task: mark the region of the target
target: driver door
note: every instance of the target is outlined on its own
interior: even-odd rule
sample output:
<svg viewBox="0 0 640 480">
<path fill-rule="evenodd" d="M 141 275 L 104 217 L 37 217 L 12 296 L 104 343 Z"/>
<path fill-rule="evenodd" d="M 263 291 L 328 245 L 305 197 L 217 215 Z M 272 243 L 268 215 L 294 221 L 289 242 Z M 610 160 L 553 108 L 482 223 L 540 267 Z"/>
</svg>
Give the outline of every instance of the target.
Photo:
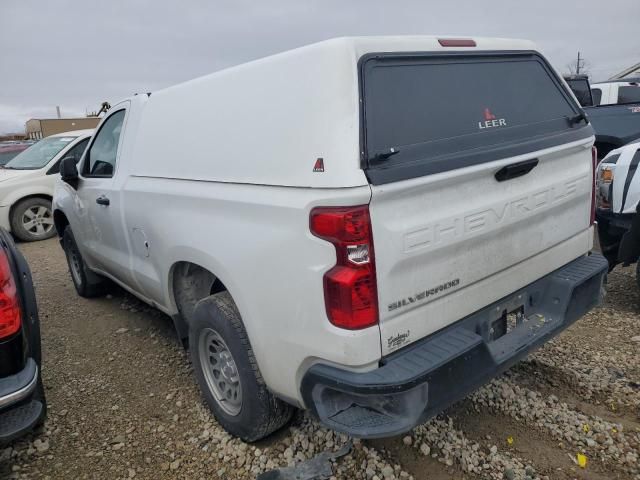
<svg viewBox="0 0 640 480">
<path fill-rule="evenodd" d="M 130 282 L 129 255 L 126 234 L 122 221 L 121 194 L 116 186 L 117 164 L 122 146 L 122 140 L 127 111 L 126 108 L 115 108 L 101 124 L 85 154 L 80 173 L 81 179 L 78 186 L 76 207 L 80 210 L 77 214 L 83 224 L 82 233 L 83 252 L 89 265 L 94 269 L 100 270 L 125 283 Z"/>
</svg>

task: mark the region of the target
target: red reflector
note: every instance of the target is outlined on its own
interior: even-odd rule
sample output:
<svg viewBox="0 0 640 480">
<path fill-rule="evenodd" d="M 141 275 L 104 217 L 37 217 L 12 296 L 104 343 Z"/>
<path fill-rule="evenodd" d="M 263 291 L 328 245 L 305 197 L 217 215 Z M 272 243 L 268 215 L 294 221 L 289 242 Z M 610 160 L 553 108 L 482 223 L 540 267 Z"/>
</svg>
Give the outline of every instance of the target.
<svg viewBox="0 0 640 480">
<path fill-rule="evenodd" d="M 438 39 L 439 44 L 444 47 L 476 47 L 476 42 L 471 39 Z"/>
<path fill-rule="evenodd" d="M 596 174 L 598 166 L 598 160 L 597 149 L 594 145 L 592 148 L 592 193 L 591 200 L 590 223 L 591 225 L 595 224 L 596 220 Z"/>
<path fill-rule="evenodd" d="M 14 280 L 8 259 L 4 251 L 0 251 L 0 339 L 8 337 L 19 331 L 21 326 L 21 313 L 16 284 Z"/>
<path fill-rule="evenodd" d="M 310 216 L 310 229 L 313 234 L 332 243 L 336 250 L 336 265 L 324 275 L 324 290 L 327 315 L 331 323 L 339 327 L 352 330 L 366 328 L 377 324 L 378 320 L 377 291 L 370 219 L 368 205 L 352 207 L 319 207 L 312 210 Z"/>
</svg>

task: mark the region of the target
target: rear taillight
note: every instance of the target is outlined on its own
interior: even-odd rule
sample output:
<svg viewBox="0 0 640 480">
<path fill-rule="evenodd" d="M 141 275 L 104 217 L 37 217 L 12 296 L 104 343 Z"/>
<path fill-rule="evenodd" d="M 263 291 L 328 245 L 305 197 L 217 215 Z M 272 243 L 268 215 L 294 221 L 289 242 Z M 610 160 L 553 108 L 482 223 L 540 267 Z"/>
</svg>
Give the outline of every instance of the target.
<svg viewBox="0 0 640 480">
<path fill-rule="evenodd" d="M 596 180 L 596 174 L 598 166 L 597 149 L 595 146 L 592 146 L 592 189 L 591 204 L 590 223 L 591 225 L 595 224 L 596 218 L 596 187 L 597 189 Z"/>
<path fill-rule="evenodd" d="M 13 335 L 19 331 L 21 326 L 21 311 L 16 284 L 12 272 L 8 259 L 4 251 L 0 251 L 0 340 Z"/>
<path fill-rule="evenodd" d="M 310 230 L 316 236 L 332 243 L 336 250 L 336 265 L 324 275 L 324 290 L 326 310 L 329 320 L 336 326 L 351 330 L 367 328 L 378 323 L 377 291 L 373 243 L 368 205 L 351 207 L 317 207 L 312 210 L 310 216 Z"/>
</svg>

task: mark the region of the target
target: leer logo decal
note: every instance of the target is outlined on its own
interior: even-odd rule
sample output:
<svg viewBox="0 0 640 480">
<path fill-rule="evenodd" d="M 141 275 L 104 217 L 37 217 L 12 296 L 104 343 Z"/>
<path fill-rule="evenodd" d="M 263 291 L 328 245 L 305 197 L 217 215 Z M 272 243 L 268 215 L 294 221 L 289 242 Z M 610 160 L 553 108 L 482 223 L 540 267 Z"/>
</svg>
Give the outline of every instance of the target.
<svg viewBox="0 0 640 480">
<path fill-rule="evenodd" d="M 506 119 L 502 118 L 498 118 L 491 112 L 489 108 L 484 108 L 484 122 L 478 122 L 478 128 L 483 129 L 508 126 L 507 125 Z"/>
<path fill-rule="evenodd" d="M 323 158 L 317 158 L 313 168 L 313 172 L 320 172 L 320 173 L 325 171 L 324 168 L 324 163 Z"/>
</svg>

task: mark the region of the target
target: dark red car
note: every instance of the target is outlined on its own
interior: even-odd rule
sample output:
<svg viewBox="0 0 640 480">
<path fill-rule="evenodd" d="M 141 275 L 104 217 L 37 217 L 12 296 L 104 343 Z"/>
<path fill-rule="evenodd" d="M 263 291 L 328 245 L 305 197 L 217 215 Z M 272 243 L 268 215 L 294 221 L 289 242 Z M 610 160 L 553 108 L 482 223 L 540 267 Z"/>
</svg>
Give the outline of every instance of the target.
<svg viewBox="0 0 640 480">
<path fill-rule="evenodd" d="M 18 154 L 26 149 L 32 145 L 29 143 L 13 143 L 11 144 L 0 144 L 0 165 L 4 165 L 12 159 Z"/>
</svg>

